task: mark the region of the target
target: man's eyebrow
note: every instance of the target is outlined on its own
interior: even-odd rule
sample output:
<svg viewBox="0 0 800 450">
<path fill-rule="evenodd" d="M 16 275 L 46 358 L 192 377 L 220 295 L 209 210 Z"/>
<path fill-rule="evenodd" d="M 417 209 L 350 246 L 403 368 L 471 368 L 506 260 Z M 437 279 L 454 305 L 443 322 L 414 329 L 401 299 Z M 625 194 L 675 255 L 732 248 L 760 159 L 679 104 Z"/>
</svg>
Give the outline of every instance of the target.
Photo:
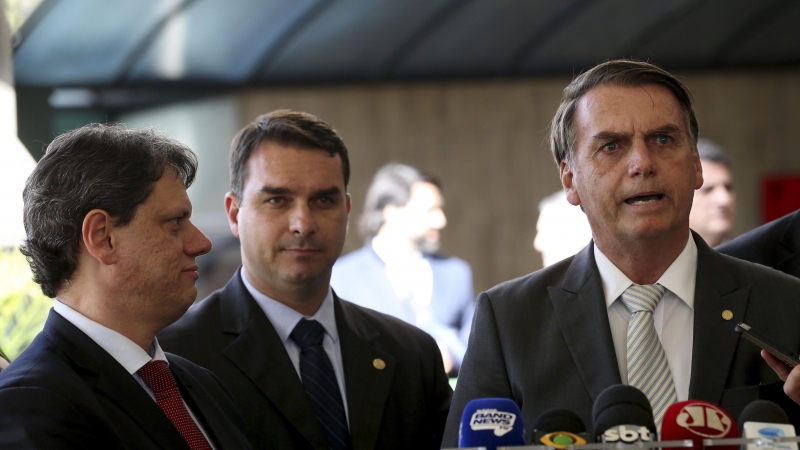
<svg viewBox="0 0 800 450">
<path fill-rule="evenodd" d="M 285 195 L 291 193 L 290 189 L 282 187 L 278 187 L 268 186 L 264 185 L 260 190 L 261 193 L 272 195 Z"/>
<path fill-rule="evenodd" d="M 646 131 L 645 135 L 651 135 L 670 134 L 682 131 L 681 130 L 680 127 L 674 124 L 670 124 L 651 130 Z"/>
<path fill-rule="evenodd" d="M 592 140 L 599 141 L 615 141 L 630 137 L 632 135 L 629 133 L 616 132 L 606 131 L 602 131 L 592 136 Z"/>
<path fill-rule="evenodd" d="M 333 187 L 325 189 L 317 191 L 312 195 L 315 197 L 333 196 L 341 194 L 342 190 L 338 187 Z"/>
</svg>

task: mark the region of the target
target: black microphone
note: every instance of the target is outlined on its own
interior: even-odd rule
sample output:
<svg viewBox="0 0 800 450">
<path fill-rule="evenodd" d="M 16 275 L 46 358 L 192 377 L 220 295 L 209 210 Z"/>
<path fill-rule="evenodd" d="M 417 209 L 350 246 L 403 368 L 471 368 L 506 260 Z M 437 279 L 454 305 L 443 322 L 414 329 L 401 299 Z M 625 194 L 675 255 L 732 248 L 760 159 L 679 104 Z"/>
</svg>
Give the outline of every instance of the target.
<svg viewBox="0 0 800 450">
<path fill-rule="evenodd" d="M 550 409 L 539 416 L 533 425 L 534 440 L 533 445 L 548 445 L 560 450 L 564 450 L 567 445 L 581 445 L 587 443 L 587 435 L 584 423 L 580 417 L 575 413 L 569 410 L 563 409 Z"/>
<path fill-rule="evenodd" d="M 754 438 L 771 439 L 779 437 L 796 437 L 795 430 L 784 410 L 776 403 L 765 400 L 756 400 L 747 405 L 739 415 L 738 424 L 742 437 L 747 438 Z M 750 444 L 746 446 L 746 450 L 756 450 L 772 449 L 781 450 L 798 450 L 797 443 L 776 443 L 768 442 L 764 445 Z"/>
<path fill-rule="evenodd" d="M 593 419 L 593 427 L 597 442 L 622 442 L 628 444 L 639 441 L 650 442 L 657 440 L 657 432 L 650 403 L 646 395 L 634 387 L 620 384 L 610 386 L 600 393 L 594 404 L 592 413 Z"/>
</svg>

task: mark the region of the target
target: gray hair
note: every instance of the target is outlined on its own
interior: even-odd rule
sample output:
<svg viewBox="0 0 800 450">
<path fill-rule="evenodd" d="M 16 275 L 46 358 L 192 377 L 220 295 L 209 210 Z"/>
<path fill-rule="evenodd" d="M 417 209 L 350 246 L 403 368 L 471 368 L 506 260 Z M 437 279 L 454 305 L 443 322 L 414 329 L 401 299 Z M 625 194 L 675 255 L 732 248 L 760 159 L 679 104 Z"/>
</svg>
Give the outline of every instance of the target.
<svg viewBox="0 0 800 450">
<path fill-rule="evenodd" d="M 550 139 L 552 153 L 557 166 L 563 161 L 570 163 L 574 160 L 574 147 L 577 134 L 574 123 L 575 110 L 578 102 L 589 90 L 602 85 L 610 85 L 632 87 L 653 84 L 663 86 L 671 91 L 679 103 L 684 114 L 692 148 L 696 148 L 699 131 L 691 93 L 677 78 L 658 66 L 645 62 L 630 60 L 612 60 L 598 65 L 577 77 L 564 89 L 561 103 L 552 121 Z"/>
</svg>

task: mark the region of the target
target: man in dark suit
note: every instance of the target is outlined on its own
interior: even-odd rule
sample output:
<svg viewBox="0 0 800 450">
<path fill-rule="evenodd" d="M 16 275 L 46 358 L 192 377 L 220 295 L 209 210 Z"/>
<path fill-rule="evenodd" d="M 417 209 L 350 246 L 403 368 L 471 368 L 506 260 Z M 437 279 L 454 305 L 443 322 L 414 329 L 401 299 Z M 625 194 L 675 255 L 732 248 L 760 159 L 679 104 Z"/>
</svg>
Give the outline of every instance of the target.
<svg viewBox="0 0 800 450">
<path fill-rule="evenodd" d="M 445 434 L 445 445 L 456 445 L 460 419 L 467 401 L 482 397 L 508 397 L 519 403 L 529 438 L 533 438 L 530 425 L 542 412 L 555 407 L 573 410 L 591 428 L 592 402 L 609 385 L 624 383 L 641 389 L 650 401 L 658 427 L 668 406 L 678 400 L 700 399 L 719 404 L 735 416 L 747 402 L 763 397 L 790 405 L 776 376 L 761 358 L 757 347 L 735 335 L 734 326 L 741 321 L 780 339 L 785 346 L 800 350 L 800 303 L 793 299 L 800 293 L 800 280 L 713 252 L 699 236 L 690 232 L 688 219 L 694 190 L 703 186 L 702 170 L 696 147 L 698 128 L 689 92 L 674 76 L 651 64 L 633 61 L 608 61 L 580 75 L 566 89 L 551 129 L 551 146 L 569 202 L 583 207 L 592 229 L 593 241 L 579 254 L 533 274 L 502 284 L 479 295 L 468 350 L 462 367 Z"/>
<path fill-rule="evenodd" d="M 474 310 L 474 296 L 471 267 L 466 262 L 458 258 L 438 254 L 439 233 L 447 223 L 443 210 L 443 200 L 438 180 L 414 167 L 391 162 L 377 172 L 368 191 L 359 229 L 366 242 L 364 247 L 340 258 L 333 267 L 331 285 L 338 294 L 357 304 L 398 318 L 415 325 L 432 335 L 440 346 L 446 370 L 455 376 L 463 359 Z"/>
<path fill-rule="evenodd" d="M 770 267 L 793 276 L 800 278 L 800 259 L 798 251 L 800 247 L 800 209 L 783 217 L 761 226 L 717 247 L 717 251 L 737 258 Z"/>
<path fill-rule="evenodd" d="M 0 444 L 1 448 L 218 449 L 251 448 L 244 435 L 242 420 L 228 391 L 211 372 L 175 355 L 163 353 L 155 334 L 181 316 L 195 299 L 198 274 L 195 258 L 208 252 L 212 244 L 189 220 L 192 209 L 186 190 L 196 174 L 197 160 L 189 148 L 151 130 L 128 130 L 120 126 L 91 125 L 61 135 L 54 140 L 28 180 L 24 192 L 24 215 L 27 238 L 21 250 L 29 259 L 35 280 L 55 302 L 41 334 L 0 376 Z"/>
<path fill-rule="evenodd" d="M 256 448 L 339 449 L 439 448 L 451 395 L 438 347 L 432 338 L 420 330 L 401 321 L 340 299 L 330 288 L 331 268 L 342 250 L 351 202 L 346 190 L 349 174 L 348 152 L 341 138 L 329 125 L 309 114 L 280 110 L 259 117 L 235 136 L 230 155 L 232 191 L 224 197 L 231 231 L 241 240 L 243 265 L 226 286 L 190 309 L 186 316 L 158 336 L 166 348 L 213 371 L 228 385 L 243 413 L 249 436 Z"/>
</svg>

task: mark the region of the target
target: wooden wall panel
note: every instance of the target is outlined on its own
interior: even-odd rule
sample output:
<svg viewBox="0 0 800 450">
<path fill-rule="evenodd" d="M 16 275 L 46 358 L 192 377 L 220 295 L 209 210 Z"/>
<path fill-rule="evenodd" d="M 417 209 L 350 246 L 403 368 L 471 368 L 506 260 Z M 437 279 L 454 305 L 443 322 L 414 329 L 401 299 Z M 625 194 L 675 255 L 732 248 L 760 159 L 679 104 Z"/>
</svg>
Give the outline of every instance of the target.
<svg viewBox="0 0 800 450">
<path fill-rule="evenodd" d="M 541 268 L 541 259 L 532 247 L 539 200 L 561 187 L 549 149 L 548 127 L 568 78 L 511 81 L 440 83 L 248 90 L 240 94 L 243 121 L 252 120 L 256 115 L 279 108 L 291 108 L 313 113 L 331 124 L 342 134 L 351 152 L 352 177 L 349 189 L 354 205 L 345 252 L 358 248 L 363 242 L 357 234 L 357 221 L 371 177 L 380 166 L 392 160 L 417 165 L 435 174 L 444 182 L 445 208 L 449 223 L 443 234 L 443 251 L 466 259 L 473 267 L 476 291 L 484 290 L 498 283 Z M 689 73 L 683 79 L 695 95 L 702 136 L 717 141 L 730 152 L 739 198 L 739 217 L 735 230 L 736 235 L 759 224 L 758 179 L 764 173 L 779 171 L 800 171 L 800 152 L 794 147 L 800 140 L 800 71 L 722 74 L 710 73 Z"/>
</svg>

